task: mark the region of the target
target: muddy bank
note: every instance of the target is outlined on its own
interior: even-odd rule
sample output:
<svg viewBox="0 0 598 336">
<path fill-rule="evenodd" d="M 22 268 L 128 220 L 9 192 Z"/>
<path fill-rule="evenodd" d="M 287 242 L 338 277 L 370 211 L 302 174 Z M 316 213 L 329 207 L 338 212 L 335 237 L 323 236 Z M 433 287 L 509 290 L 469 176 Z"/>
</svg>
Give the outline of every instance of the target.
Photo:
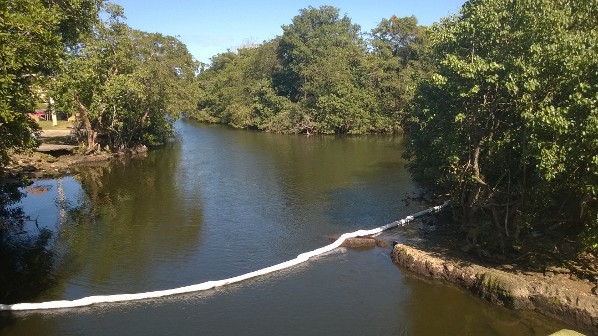
<svg viewBox="0 0 598 336">
<path fill-rule="evenodd" d="M 426 251 L 422 249 L 415 248 L 407 244 L 398 243 L 393 247 L 392 258 L 396 264 L 420 275 L 436 279 L 444 280 L 458 285 L 493 303 L 515 309 L 532 309 L 551 317 L 571 324 L 581 331 L 598 334 L 598 295 L 594 294 L 595 290 L 594 283 L 572 279 L 568 273 L 559 273 L 557 268 L 548 274 L 508 272 L 480 265 L 448 256 L 442 253 Z"/>
<path fill-rule="evenodd" d="M 13 178 L 27 177 L 31 179 L 53 178 L 73 173 L 73 169 L 92 165 L 105 164 L 113 160 L 126 157 L 146 155 L 147 149 L 144 145 L 143 147 L 138 148 L 116 153 L 101 152 L 87 155 L 60 149 L 55 151 L 45 152 L 33 151 L 25 153 L 16 153 L 11 156 L 11 162 L 5 167 L 1 169 L 0 175 L 9 180 Z"/>
</svg>

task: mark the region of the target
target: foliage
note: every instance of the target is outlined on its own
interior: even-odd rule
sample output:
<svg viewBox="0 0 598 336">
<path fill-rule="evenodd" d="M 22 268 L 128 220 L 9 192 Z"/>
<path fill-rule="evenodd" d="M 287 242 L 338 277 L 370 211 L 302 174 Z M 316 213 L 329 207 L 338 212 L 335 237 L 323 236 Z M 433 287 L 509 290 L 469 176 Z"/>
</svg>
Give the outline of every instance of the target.
<svg viewBox="0 0 598 336">
<path fill-rule="evenodd" d="M 299 15 L 294 17 L 291 24 L 283 26 L 283 35 L 260 45 L 221 54 L 213 58 L 211 67 L 199 75 L 202 92 L 198 110 L 190 116 L 203 121 L 224 123 L 241 128 L 252 128 L 276 132 L 301 133 L 346 133 L 359 134 L 373 132 L 395 132 L 401 129 L 402 112 L 413 86 L 414 74 L 420 71 L 419 66 L 414 66 L 418 59 L 415 45 L 423 45 L 423 28 L 419 27 L 413 17 L 405 33 L 416 37 L 400 44 L 389 40 L 398 54 L 386 54 L 382 52 L 383 46 L 382 37 L 391 26 L 381 26 L 373 39 L 379 46 L 375 48 L 369 48 L 358 25 L 353 24 L 347 16 L 340 16 L 338 8 L 323 6 L 319 8 L 311 7 L 301 10 Z M 400 62 L 394 62 L 399 53 L 404 59 Z M 392 18 L 397 22 L 403 19 Z"/>
<path fill-rule="evenodd" d="M 428 32 L 426 27 L 419 26 L 415 17 L 409 17 L 399 18 L 393 15 L 388 19 L 383 19 L 377 27 L 372 30 L 371 47 L 373 52 L 371 58 L 373 63 L 371 75 L 380 106 L 381 112 L 392 124 L 387 125 L 391 130 L 402 127 L 405 113 L 412 99 L 417 85 L 421 78 L 426 76 L 431 70 L 429 65 L 431 62 L 425 57 L 428 55 L 427 50 Z"/>
<path fill-rule="evenodd" d="M 102 0 L 43 1 L 39 0 L 9 0 L 0 2 L 0 166 L 8 163 L 8 150 L 22 150 L 37 146 L 33 136 L 39 131 L 36 125 L 27 115 L 36 105 L 39 94 L 37 87 L 58 70 L 60 60 L 66 48 L 74 45 L 81 33 L 87 31 L 97 16 Z"/>
<path fill-rule="evenodd" d="M 173 133 L 172 120 L 177 118 L 179 114 L 194 107 L 196 64 L 184 45 L 176 38 L 153 33 L 146 33 L 132 29 L 122 22 L 122 8 L 112 5 L 107 8 L 111 16 L 108 21 L 98 23 L 93 33 L 85 37 L 77 47 L 72 49 L 65 61 L 63 73 L 57 77 L 54 90 L 58 98 L 57 109 L 79 115 L 78 119 L 85 131 L 88 151 L 92 151 L 99 147 L 115 151 L 140 145 L 154 146 L 164 143 Z"/>
<path fill-rule="evenodd" d="M 582 233 L 586 246 L 598 247 L 598 91 L 596 60 L 598 56 L 596 41 L 598 22 L 598 7 L 595 0 L 565 1 L 544 0 L 540 1 L 471 0 L 464 5 L 460 16 L 448 19 L 433 28 L 433 55 L 437 58 L 435 74 L 418 86 L 409 127 L 410 139 L 407 157 L 413 160 L 410 167 L 414 176 L 423 182 L 450 193 L 454 201 L 455 215 L 474 243 L 486 237 L 485 242 L 502 244 L 518 239 L 521 233 L 554 231 L 555 227 L 568 234 Z"/>
</svg>

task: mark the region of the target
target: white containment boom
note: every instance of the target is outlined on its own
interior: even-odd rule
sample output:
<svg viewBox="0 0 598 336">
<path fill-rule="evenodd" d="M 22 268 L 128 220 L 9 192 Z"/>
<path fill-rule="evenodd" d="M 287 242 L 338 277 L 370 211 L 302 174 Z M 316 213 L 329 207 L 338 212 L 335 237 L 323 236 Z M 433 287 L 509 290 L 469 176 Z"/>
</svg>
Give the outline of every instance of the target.
<svg viewBox="0 0 598 336">
<path fill-rule="evenodd" d="M 300 254 L 294 259 L 238 276 L 222 280 L 212 281 L 171 289 L 131 294 L 120 294 L 91 296 L 73 300 L 63 300 L 34 303 L 0 304 L 0 311 L 15 311 L 36 310 L 59 309 L 82 307 L 95 304 L 132 301 L 148 299 L 202 291 L 231 284 L 291 267 L 307 261 L 311 258 L 330 251 L 338 247 L 348 238 L 374 235 L 395 227 L 403 226 L 417 218 L 422 216 L 440 211 L 448 205 L 448 201 L 443 204 L 419 212 L 402 219 L 380 227 L 368 230 L 359 230 L 354 232 L 342 234 L 337 240 L 330 244 L 312 251 L 307 252 Z"/>
</svg>

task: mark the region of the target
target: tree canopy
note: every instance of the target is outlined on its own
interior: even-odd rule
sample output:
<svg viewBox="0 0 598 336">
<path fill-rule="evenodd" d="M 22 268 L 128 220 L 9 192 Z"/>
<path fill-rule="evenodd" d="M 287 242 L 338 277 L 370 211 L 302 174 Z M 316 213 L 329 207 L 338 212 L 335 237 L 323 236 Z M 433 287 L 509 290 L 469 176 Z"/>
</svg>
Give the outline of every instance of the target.
<svg viewBox="0 0 598 336">
<path fill-rule="evenodd" d="M 122 22 L 122 8 L 111 5 L 108 9 L 111 15 L 108 21 L 99 23 L 93 33 L 86 36 L 65 58 L 64 70 L 56 79 L 53 92 L 59 97 L 57 108 L 78 116 L 85 133 L 87 149 L 91 151 L 99 147 L 115 151 L 140 145 L 152 146 L 164 143 L 172 134 L 172 120 L 177 118 L 181 112 L 195 108 L 195 76 L 197 65 L 184 44 L 175 38 L 155 33 L 147 33 L 132 29 Z"/>
<path fill-rule="evenodd" d="M 37 125 L 28 118 L 27 113 L 33 112 L 38 99 L 40 86 L 44 86 L 47 76 L 57 73 L 60 68 L 60 61 L 66 49 L 76 44 L 80 36 L 90 30 L 96 20 L 103 0 L 42 1 L 38 0 L 9 0 L 0 2 L 0 166 L 8 162 L 8 151 L 12 149 L 22 150 L 36 146 L 33 136 L 38 130 Z"/>
<path fill-rule="evenodd" d="M 289 25 L 285 25 L 281 36 L 260 45 L 221 54 L 213 57 L 211 67 L 200 75 L 200 85 L 203 93 L 198 110 L 191 116 L 202 121 L 227 123 L 235 127 L 263 129 L 267 131 L 297 133 L 342 133 L 359 134 L 377 132 L 396 132 L 400 130 L 403 113 L 414 85 L 412 79 L 425 67 L 413 66 L 419 61 L 416 52 L 408 52 L 407 49 L 419 50 L 415 45 L 423 45 L 425 29 L 417 25 L 416 18 L 409 18 L 409 27 L 403 29 L 389 26 L 379 26 L 369 42 L 365 39 L 360 27 L 352 22 L 347 16 L 341 16 L 338 8 L 328 6 L 317 8 L 311 7 L 301 10 Z M 392 40 L 394 50 L 402 55 L 404 61 L 393 63 L 393 54 L 384 54 L 382 39 L 397 31 L 413 37 L 404 39 L 401 44 Z M 393 87 L 402 87 L 406 93 L 394 91 Z M 385 61 L 388 66 L 380 67 Z"/>
<path fill-rule="evenodd" d="M 45 1 L 39 0 L 10 0 L 0 3 L 0 54 L 2 58 L 0 73 L 0 164 L 7 164 L 9 150 L 23 150 L 36 147 L 35 134 L 40 130 L 28 115 L 42 99 L 55 98 L 57 108 L 63 112 L 77 114 L 85 129 L 88 150 L 95 150 L 96 144 L 114 150 L 140 145 L 154 145 L 162 143 L 172 135 L 172 120 L 182 112 L 195 107 L 197 87 L 194 83 L 198 65 L 177 38 L 133 30 L 124 23 L 123 9 L 116 5 L 100 0 Z M 101 18 L 101 12 L 109 16 L 105 22 Z"/>
<path fill-rule="evenodd" d="M 456 219 L 470 235 L 473 244 L 498 243 L 502 245 L 517 239 L 522 231 L 527 233 L 559 229 L 563 232 L 581 234 L 587 245 L 598 248 L 598 136 L 597 47 L 598 7 L 595 0 L 565 1 L 542 0 L 538 1 L 470 0 L 463 6 L 461 15 L 447 19 L 433 28 L 432 38 L 436 72 L 429 78 L 419 83 L 410 119 L 408 156 L 413 175 L 421 181 L 451 195 L 454 200 Z"/>
</svg>

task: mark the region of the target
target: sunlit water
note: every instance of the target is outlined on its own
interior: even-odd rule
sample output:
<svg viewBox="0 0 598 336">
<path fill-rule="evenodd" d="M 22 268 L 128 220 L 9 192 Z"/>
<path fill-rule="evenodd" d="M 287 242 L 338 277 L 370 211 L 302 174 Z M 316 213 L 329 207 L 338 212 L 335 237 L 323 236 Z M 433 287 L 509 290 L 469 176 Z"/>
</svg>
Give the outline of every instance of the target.
<svg viewBox="0 0 598 336">
<path fill-rule="evenodd" d="M 38 219 L 38 227 L 54 231 L 52 245 L 57 254 L 55 270 L 58 281 L 37 300 L 75 299 L 90 295 L 128 293 L 160 290 L 235 276 L 290 259 L 301 253 L 328 244 L 328 237 L 361 228 L 374 228 L 421 210 L 423 205 L 403 202 L 404 198 L 417 190 L 401 160 L 401 139 L 396 137 L 330 137 L 277 135 L 177 122 L 178 141 L 145 157 L 114 163 L 107 167 L 82 168 L 72 177 L 37 182 L 35 186 L 48 186 L 48 192 L 28 195 L 21 204 L 30 217 Z M 390 249 L 349 250 L 342 248 L 295 268 L 216 290 L 142 302 L 102 305 L 70 310 L 0 315 L 0 335 L 163 335 L 167 334 L 246 335 L 475 335 L 548 334 L 564 326 L 536 314 L 516 312 L 492 306 L 458 289 L 436 282 L 430 282 L 405 273 L 390 261 Z M 398 239 L 402 231 L 396 230 L 385 235 L 387 239 Z M 28 230 L 37 230 L 30 222 Z"/>
</svg>

